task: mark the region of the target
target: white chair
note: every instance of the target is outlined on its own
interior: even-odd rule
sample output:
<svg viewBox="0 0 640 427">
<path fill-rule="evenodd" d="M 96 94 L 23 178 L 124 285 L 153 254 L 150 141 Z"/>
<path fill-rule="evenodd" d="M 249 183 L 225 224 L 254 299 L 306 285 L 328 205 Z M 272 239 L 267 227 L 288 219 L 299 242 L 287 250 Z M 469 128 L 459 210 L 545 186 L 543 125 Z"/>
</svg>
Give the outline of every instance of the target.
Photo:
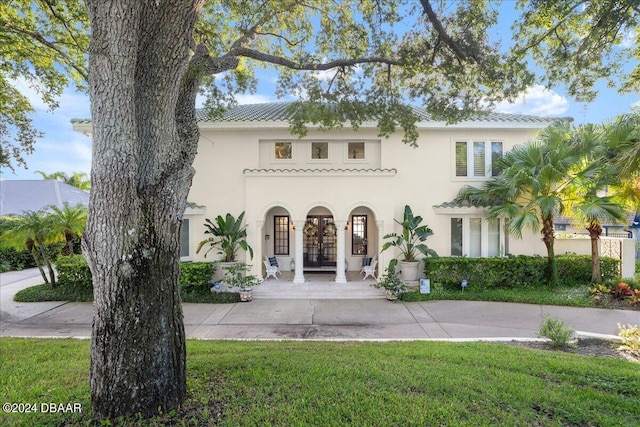
<svg viewBox="0 0 640 427">
<path fill-rule="evenodd" d="M 265 281 L 269 276 L 273 276 L 276 280 L 278 280 L 277 273 L 280 273 L 278 262 L 276 257 L 271 257 L 269 258 L 265 257 L 264 263 L 266 270 L 266 274 Z"/>
<path fill-rule="evenodd" d="M 374 279 L 376 279 L 375 274 L 376 267 L 377 263 L 377 261 L 376 257 L 373 257 L 371 261 L 368 265 L 363 265 L 361 271 L 364 275 L 363 281 L 364 280 L 370 276 Z"/>
</svg>

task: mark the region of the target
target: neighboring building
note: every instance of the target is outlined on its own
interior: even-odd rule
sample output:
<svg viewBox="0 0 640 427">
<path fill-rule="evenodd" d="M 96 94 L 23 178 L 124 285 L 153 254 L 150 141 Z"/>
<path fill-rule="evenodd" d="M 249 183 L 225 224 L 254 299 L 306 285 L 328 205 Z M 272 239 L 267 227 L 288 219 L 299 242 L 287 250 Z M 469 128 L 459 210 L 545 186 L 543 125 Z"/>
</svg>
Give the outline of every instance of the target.
<svg viewBox="0 0 640 427">
<path fill-rule="evenodd" d="M 88 206 L 89 202 L 89 193 L 69 185 L 56 180 L 0 180 L 0 216 L 11 215 L 20 215 L 28 211 L 38 211 L 46 208 L 50 206 L 56 206 L 62 208 L 66 202 L 71 206 L 81 205 Z"/>
<path fill-rule="evenodd" d="M 293 137 L 289 131 L 289 102 L 238 106 L 228 111 L 222 119 L 210 120 L 202 110 L 198 114 L 201 136 L 194 167 L 196 171 L 184 219 L 182 255 L 184 259 L 204 260 L 202 253 L 195 253 L 198 242 L 204 239 L 204 219 L 230 213 L 236 217 L 244 210 L 249 242 L 254 250 L 253 272 L 262 275 L 262 262 L 266 256 L 276 256 L 281 267 L 287 269 L 295 263 L 294 282 L 303 283 L 305 271 L 324 269 L 336 271 L 336 282 L 346 282 L 345 269 L 359 271 L 364 256 L 377 256 L 382 272 L 394 255 L 391 250 L 380 254 L 384 235 L 401 229 L 393 220 L 401 219 L 405 204 L 410 205 L 415 215 L 421 215 L 434 233 L 426 243 L 443 256 L 491 257 L 508 253 L 545 255 L 546 251 L 538 233 L 530 233 L 522 240 L 509 239 L 502 224 L 486 222 L 485 209 L 455 205 L 451 202 L 464 184 L 480 185 L 498 171 L 494 167 L 496 160 L 515 145 L 527 142 L 556 119 L 519 115 L 491 113 L 452 125 L 430 120 L 424 111 L 416 109 L 423 119 L 418 125 L 420 135 L 417 149 L 403 144 L 400 131 L 388 138 L 379 137 L 375 123 L 363 123 L 356 132 L 346 124 L 343 129 L 326 131 L 311 126 L 305 138 Z M 90 121 L 76 120 L 73 128 L 84 133 L 91 133 Z"/>
<path fill-rule="evenodd" d="M 606 222 L 602 223 L 602 237 L 628 238 L 635 239 L 637 238 L 638 230 L 638 213 L 628 213 L 625 221 L 621 223 Z M 585 227 L 574 224 L 570 218 L 563 216 L 558 216 L 554 218 L 554 228 L 558 234 L 568 233 L 569 234 L 589 234 Z"/>
</svg>

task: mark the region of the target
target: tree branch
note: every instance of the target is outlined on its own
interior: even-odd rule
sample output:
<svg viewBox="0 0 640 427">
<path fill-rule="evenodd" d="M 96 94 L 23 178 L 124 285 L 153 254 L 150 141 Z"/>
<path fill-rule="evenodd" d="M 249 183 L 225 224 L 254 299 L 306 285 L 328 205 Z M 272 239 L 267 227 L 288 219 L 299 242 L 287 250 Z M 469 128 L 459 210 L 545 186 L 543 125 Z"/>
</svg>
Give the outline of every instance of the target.
<svg viewBox="0 0 640 427">
<path fill-rule="evenodd" d="M 267 36 L 272 36 L 272 37 L 284 40 L 287 44 L 291 46 L 295 46 L 299 45 L 302 41 L 293 41 L 279 34 L 268 32 L 257 32 L 256 30 L 255 35 L 258 36 L 262 36 L 260 35 Z"/>
<path fill-rule="evenodd" d="M 315 64 L 309 63 L 305 64 L 296 62 L 285 58 L 247 48 L 237 48 L 232 50 L 229 54 L 236 56 L 240 56 L 249 58 L 264 62 L 282 66 L 295 70 L 304 71 L 320 71 L 329 70 L 338 67 L 345 67 L 368 63 L 376 63 L 392 65 L 401 65 L 402 61 L 383 57 L 371 57 L 348 59 L 343 59 L 335 60 L 324 63 L 319 63 Z"/>
<path fill-rule="evenodd" d="M 52 4 L 51 0 L 45 0 L 44 2 L 51 13 L 57 20 L 65 29 L 67 33 L 75 43 L 75 47 L 86 51 L 86 47 L 81 49 L 80 44 L 76 38 L 74 31 L 71 31 L 68 25 L 68 21 L 61 17 L 54 8 L 53 4 Z"/>
<path fill-rule="evenodd" d="M 458 44 L 450 37 L 440 21 L 437 15 L 433 10 L 430 4 L 429 0 L 420 0 L 423 7 L 424 12 L 440 37 L 445 43 L 455 54 L 460 60 L 466 61 L 472 59 L 476 62 L 480 62 L 475 54 L 468 54 L 462 50 Z"/>
<path fill-rule="evenodd" d="M 47 40 L 39 33 L 22 28 L 16 26 L 8 22 L 4 21 L 0 21 L 1 24 L 5 25 L 5 28 L 12 30 L 12 31 L 26 35 L 30 37 L 56 52 L 63 58 L 68 65 L 78 72 L 81 77 L 87 81 L 88 81 L 88 75 L 86 71 L 72 60 L 69 56 L 54 43 Z"/>
<path fill-rule="evenodd" d="M 538 39 L 533 41 L 522 49 L 521 48 L 521 52 L 526 52 L 534 46 L 534 45 L 538 45 L 544 41 L 548 37 L 553 34 L 557 34 L 557 29 L 566 22 L 560 18 L 557 23 Z M 567 12 L 565 16 L 567 16 L 580 6 L 583 2 L 578 2 L 577 4 L 573 5 L 573 7 Z"/>
</svg>

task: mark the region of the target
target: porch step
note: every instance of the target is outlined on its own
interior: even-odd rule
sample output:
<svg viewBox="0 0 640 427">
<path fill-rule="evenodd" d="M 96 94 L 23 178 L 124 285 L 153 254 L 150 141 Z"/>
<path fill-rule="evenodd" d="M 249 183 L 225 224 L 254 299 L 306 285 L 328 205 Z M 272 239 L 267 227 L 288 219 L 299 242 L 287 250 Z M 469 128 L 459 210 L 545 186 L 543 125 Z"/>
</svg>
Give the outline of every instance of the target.
<svg viewBox="0 0 640 427">
<path fill-rule="evenodd" d="M 362 280 L 344 283 L 338 283 L 327 281 L 310 281 L 298 284 L 290 282 L 271 280 L 266 280 L 259 286 L 253 288 L 252 294 L 254 299 L 367 299 L 384 298 L 384 290 L 375 288 L 369 284 L 373 281 L 366 281 Z"/>
</svg>

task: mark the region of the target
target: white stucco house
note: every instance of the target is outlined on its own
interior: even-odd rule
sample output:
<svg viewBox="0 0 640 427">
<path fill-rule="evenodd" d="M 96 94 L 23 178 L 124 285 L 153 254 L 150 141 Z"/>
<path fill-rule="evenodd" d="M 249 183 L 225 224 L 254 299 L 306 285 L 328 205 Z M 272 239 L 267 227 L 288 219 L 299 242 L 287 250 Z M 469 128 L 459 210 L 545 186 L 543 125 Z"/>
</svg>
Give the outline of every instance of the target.
<svg viewBox="0 0 640 427">
<path fill-rule="evenodd" d="M 545 248 L 538 235 L 531 234 L 519 241 L 504 234 L 504 224 L 487 223 L 484 209 L 457 205 L 451 202 L 465 184 L 479 185 L 496 173 L 492 163 L 515 145 L 525 143 L 556 119 L 519 115 L 491 113 L 452 125 L 430 120 L 427 114 L 417 109 L 423 118 L 418 124 L 419 136 L 417 149 L 402 143 L 400 131 L 388 138 L 379 137 L 375 122 L 363 123 L 356 132 L 347 124 L 340 130 L 322 131 L 311 125 L 306 137 L 300 138 L 289 133 L 289 102 L 237 106 L 227 112 L 222 119 L 211 120 L 202 110 L 198 114 L 201 137 L 194 165 L 196 171 L 183 224 L 182 259 L 205 260 L 202 253 L 196 254 L 197 244 L 205 238 L 204 220 L 229 213 L 236 217 L 244 210 L 249 242 L 254 251 L 253 261 L 244 253 L 239 258 L 253 265 L 254 274 L 264 277 L 262 260 L 275 255 L 282 269 L 294 269 L 293 282 L 303 284 L 305 272 L 328 269 L 336 272 L 335 282 L 346 282 L 345 269 L 359 271 L 364 257 L 377 256 L 380 273 L 394 256 L 390 251 L 380 252 L 385 234 L 400 230 L 394 219 L 401 219 L 405 204 L 410 205 L 415 215 L 421 215 L 434 233 L 426 243 L 441 256 L 491 257 L 508 253 L 545 255 Z M 73 124 L 77 131 L 90 132 L 90 121 L 75 120 Z"/>
</svg>

